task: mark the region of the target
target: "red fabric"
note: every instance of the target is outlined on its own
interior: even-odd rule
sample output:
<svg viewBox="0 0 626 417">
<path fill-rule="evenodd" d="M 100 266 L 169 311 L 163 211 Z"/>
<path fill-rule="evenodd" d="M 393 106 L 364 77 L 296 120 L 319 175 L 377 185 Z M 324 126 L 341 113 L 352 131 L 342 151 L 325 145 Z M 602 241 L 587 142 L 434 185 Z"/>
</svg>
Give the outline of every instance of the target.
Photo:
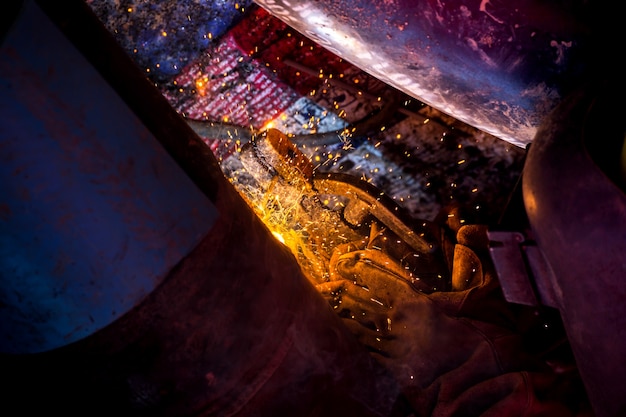
<svg viewBox="0 0 626 417">
<path fill-rule="evenodd" d="M 323 80 L 316 74 L 309 74 L 285 63 L 288 59 L 316 71 L 322 70 L 326 77 L 330 74 L 337 76 L 354 67 L 353 66 L 289 27 L 283 22 L 270 14 L 262 8 L 257 8 L 246 15 L 231 31 L 233 37 L 243 51 L 259 62 L 268 64 L 279 78 L 303 96 L 307 96 L 321 85 Z"/>
</svg>

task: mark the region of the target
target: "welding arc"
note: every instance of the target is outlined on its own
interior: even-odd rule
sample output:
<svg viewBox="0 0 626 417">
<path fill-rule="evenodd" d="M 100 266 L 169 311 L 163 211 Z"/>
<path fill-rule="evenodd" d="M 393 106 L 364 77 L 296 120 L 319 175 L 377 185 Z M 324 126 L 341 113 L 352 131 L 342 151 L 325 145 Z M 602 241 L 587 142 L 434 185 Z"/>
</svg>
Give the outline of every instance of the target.
<svg viewBox="0 0 626 417">
<path fill-rule="evenodd" d="M 348 125 L 344 128 L 332 131 L 306 134 L 288 135 L 290 141 L 297 145 L 304 145 L 313 147 L 331 145 L 345 141 L 345 137 L 358 137 L 368 135 L 380 130 L 397 109 L 397 100 L 391 100 L 387 105 L 356 122 Z M 200 136 L 207 139 L 224 140 L 231 140 L 238 141 L 243 144 L 249 142 L 253 137 L 261 132 L 257 129 L 245 127 L 230 123 L 204 120 L 186 119 L 187 124 Z"/>
</svg>

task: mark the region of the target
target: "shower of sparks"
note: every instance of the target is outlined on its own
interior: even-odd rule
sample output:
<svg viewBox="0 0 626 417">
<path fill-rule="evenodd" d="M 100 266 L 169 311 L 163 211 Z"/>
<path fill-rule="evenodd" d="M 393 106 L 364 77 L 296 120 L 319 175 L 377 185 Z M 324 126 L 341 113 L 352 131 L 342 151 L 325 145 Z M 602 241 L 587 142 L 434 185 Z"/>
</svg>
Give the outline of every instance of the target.
<svg viewBox="0 0 626 417">
<path fill-rule="evenodd" d="M 346 242 L 363 239 L 363 236 L 355 232 L 343 222 L 336 208 L 342 208 L 342 203 L 335 201 L 334 205 L 330 206 L 330 199 L 321 202 L 318 195 L 309 187 L 304 186 L 300 188 L 289 185 L 281 184 L 280 178 L 276 177 L 272 179 L 269 187 L 265 191 L 254 181 L 240 181 L 235 177 L 231 177 L 231 181 L 253 210 L 274 236 L 294 254 L 302 270 L 311 282 L 318 283 L 327 281 L 329 276 L 328 264 L 332 250 L 337 246 Z"/>
<path fill-rule="evenodd" d="M 185 31 L 181 22 L 175 24 L 167 19 L 168 13 L 156 16 L 142 1 L 130 1 L 116 9 L 111 0 L 87 0 L 145 70 L 147 76 L 154 78 L 173 107 L 186 118 L 227 123 L 249 132 L 275 128 L 291 136 L 337 131 L 336 143 L 318 145 L 304 140 L 298 146 L 313 163 L 317 172 L 341 172 L 362 178 L 378 187 L 417 218 L 432 219 L 444 205 L 458 200 L 466 203 L 477 212 L 485 211 L 484 199 L 495 205 L 494 196 L 504 200 L 521 167 L 522 154 L 517 149 L 480 132 L 464 127 L 411 98 L 400 100 L 395 114 L 366 136 L 355 136 L 348 126 L 380 108 L 390 87 L 324 50 L 249 2 L 227 2 L 244 19 L 227 30 L 200 24 L 194 13 L 185 12 Z M 354 237 L 334 232 L 331 226 L 327 236 L 322 236 L 298 202 L 307 195 L 304 189 L 296 199 L 273 193 L 277 190 L 259 190 L 238 161 L 242 145 L 240 133 L 230 128 L 221 138 L 203 137 L 216 156 L 227 176 L 271 230 L 302 259 L 307 259 L 309 271 L 317 275 L 323 275 L 327 247 Z M 184 42 L 172 44 L 185 34 L 200 36 L 195 41 L 197 56 L 178 58 L 182 51 L 191 51 Z M 156 34 L 153 38 L 124 40 L 124 34 L 136 33 L 140 29 Z M 340 208 L 343 203 L 339 196 L 325 196 L 322 201 L 328 208 Z M 161 52 L 153 57 L 155 49 L 171 44 L 172 60 Z M 132 24 L 129 19 L 138 19 L 134 31 L 128 30 Z M 115 21 L 115 10 L 125 18 Z M 192 23 L 198 25 L 197 31 L 188 30 Z"/>
</svg>

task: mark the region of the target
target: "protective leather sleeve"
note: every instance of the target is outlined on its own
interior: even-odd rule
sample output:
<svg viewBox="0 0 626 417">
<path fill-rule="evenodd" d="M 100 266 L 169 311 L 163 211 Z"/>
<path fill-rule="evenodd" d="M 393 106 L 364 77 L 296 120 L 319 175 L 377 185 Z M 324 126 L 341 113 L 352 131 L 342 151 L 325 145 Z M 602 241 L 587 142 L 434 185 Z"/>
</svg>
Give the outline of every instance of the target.
<svg viewBox="0 0 626 417">
<path fill-rule="evenodd" d="M 449 291 L 424 292 L 419 289 L 419 273 L 405 274 L 399 261 L 388 256 L 381 239 L 361 245 L 348 244 L 337 248 L 330 263 L 332 281 L 318 285 L 319 289 L 358 339 L 370 349 L 373 355 L 394 374 L 416 415 L 440 417 L 477 416 L 539 416 L 564 417 L 590 415 L 578 403 L 577 393 L 569 375 L 560 375 L 540 359 L 525 352 L 520 336 L 508 325 L 514 318 L 501 294 L 488 253 L 486 227 L 478 225 L 462 225 L 456 229 L 455 240 L 447 243 L 451 263 Z"/>
</svg>

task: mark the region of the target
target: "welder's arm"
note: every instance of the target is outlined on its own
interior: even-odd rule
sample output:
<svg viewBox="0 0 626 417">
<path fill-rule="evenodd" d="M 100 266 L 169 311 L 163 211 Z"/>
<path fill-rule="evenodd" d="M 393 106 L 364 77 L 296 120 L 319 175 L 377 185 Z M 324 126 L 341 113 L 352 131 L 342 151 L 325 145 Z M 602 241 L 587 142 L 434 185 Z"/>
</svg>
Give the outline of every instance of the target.
<svg viewBox="0 0 626 417">
<path fill-rule="evenodd" d="M 453 244 L 452 291 L 427 293 L 414 290 L 418 276 L 403 274 L 400 263 L 387 255 L 383 248 L 344 246 L 337 249 L 331 261 L 331 281 L 318 285 L 319 289 L 358 339 L 396 376 L 412 406 L 419 416 L 494 416 L 525 415 L 574 416 L 573 406 L 554 394 L 563 387 L 558 375 L 544 364 L 524 353 L 520 337 L 496 320 L 489 322 L 479 319 L 484 312 L 494 317 L 507 314 L 493 298 L 494 280 L 489 262 L 480 258 L 481 246 L 486 244 L 484 227 L 466 226 L 458 231 L 459 242 Z M 493 311 L 472 313 L 482 304 Z"/>
</svg>

